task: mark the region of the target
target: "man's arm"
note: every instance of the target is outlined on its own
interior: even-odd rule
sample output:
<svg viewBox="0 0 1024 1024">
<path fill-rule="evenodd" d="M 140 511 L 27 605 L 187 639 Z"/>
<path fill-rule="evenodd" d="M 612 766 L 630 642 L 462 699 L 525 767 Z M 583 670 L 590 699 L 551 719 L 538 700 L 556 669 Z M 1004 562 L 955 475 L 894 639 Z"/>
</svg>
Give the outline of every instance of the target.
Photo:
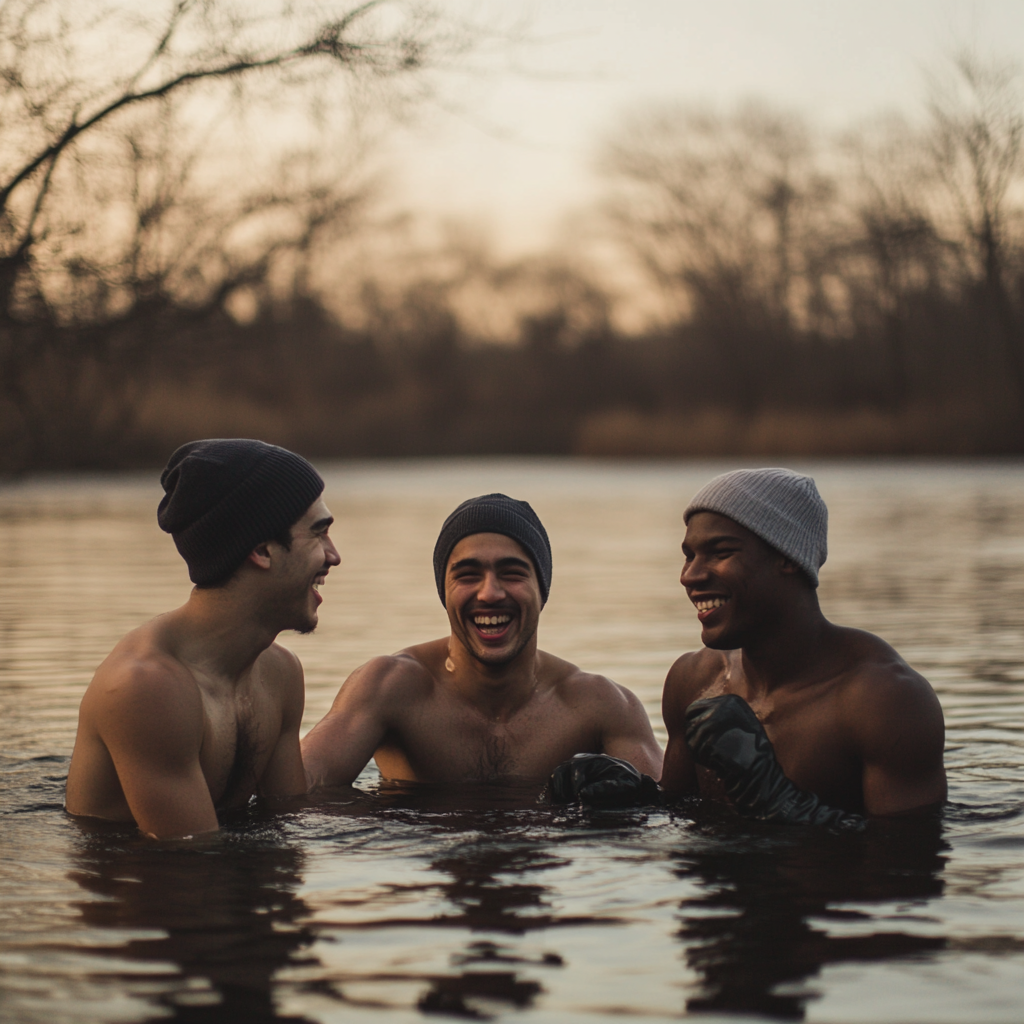
<svg viewBox="0 0 1024 1024">
<path fill-rule="evenodd" d="M 612 683 L 602 722 L 602 753 L 627 761 L 639 771 L 657 780 L 662 772 L 662 752 L 654 736 L 648 716 L 642 704 L 636 695 L 621 685 Z"/>
<path fill-rule="evenodd" d="M 352 784 L 384 739 L 390 725 L 389 708 L 397 684 L 410 669 L 407 658 L 388 656 L 374 659 L 357 669 L 346 679 L 327 714 L 302 740 L 301 749 L 309 789 Z"/>
<path fill-rule="evenodd" d="M 679 657 L 668 672 L 663 693 L 662 714 L 668 737 L 660 785 L 665 799 L 672 800 L 698 793 L 699 789 L 695 767 L 685 737 L 685 712 L 695 696 L 701 680 L 699 660 L 703 652 L 692 652 Z"/>
<path fill-rule="evenodd" d="M 121 667 L 110 679 L 101 679 L 83 703 L 83 710 L 110 755 L 130 811 L 140 830 L 153 838 L 180 838 L 218 830 L 218 821 L 200 760 L 204 729 L 203 702 L 193 679 L 185 678 L 159 664 L 150 662 Z"/>
<path fill-rule="evenodd" d="M 645 710 L 635 694 L 603 677 L 580 673 L 575 679 L 589 695 L 588 702 L 597 712 L 600 752 L 580 752 L 556 766 L 548 784 L 549 799 L 556 803 L 580 803 L 590 806 L 639 806 L 659 802 L 659 792 L 655 781 L 661 770 L 662 755 Z"/>
<path fill-rule="evenodd" d="M 304 794 L 307 790 L 307 781 L 300 746 L 299 734 L 304 706 L 304 682 L 301 661 L 291 652 L 275 644 L 262 657 L 272 660 L 270 666 L 275 687 L 283 696 L 281 727 L 278 741 L 258 784 L 259 795 L 271 799 L 284 799 Z"/>
<path fill-rule="evenodd" d="M 845 710 L 860 745 L 863 768 L 863 794 L 866 813 L 873 816 L 899 816 L 924 811 L 946 800 L 947 786 L 943 762 L 944 724 L 941 706 L 929 683 L 921 676 L 904 665 L 899 672 L 880 671 L 859 679 L 852 691 Z"/>
</svg>

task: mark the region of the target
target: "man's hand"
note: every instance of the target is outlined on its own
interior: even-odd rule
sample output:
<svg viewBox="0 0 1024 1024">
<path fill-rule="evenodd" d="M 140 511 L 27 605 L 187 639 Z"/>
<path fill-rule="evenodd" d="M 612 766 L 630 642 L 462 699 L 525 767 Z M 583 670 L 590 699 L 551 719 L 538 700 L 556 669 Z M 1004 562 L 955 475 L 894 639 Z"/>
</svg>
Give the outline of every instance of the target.
<svg viewBox="0 0 1024 1024">
<path fill-rule="evenodd" d="M 691 702 L 685 716 L 686 741 L 695 762 L 713 771 L 722 781 L 730 799 L 741 814 L 759 819 L 798 824 L 813 824 L 860 828 L 865 822 L 861 816 L 825 806 L 814 794 L 801 790 L 784 775 L 763 726 L 747 703 L 735 693 Z"/>
<path fill-rule="evenodd" d="M 556 803 L 580 803 L 585 805 L 610 807 L 637 806 L 660 803 L 659 789 L 653 778 L 640 772 L 626 761 L 604 754 L 580 753 L 556 767 L 549 780 L 549 787 L 552 801 Z"/>
</svg>

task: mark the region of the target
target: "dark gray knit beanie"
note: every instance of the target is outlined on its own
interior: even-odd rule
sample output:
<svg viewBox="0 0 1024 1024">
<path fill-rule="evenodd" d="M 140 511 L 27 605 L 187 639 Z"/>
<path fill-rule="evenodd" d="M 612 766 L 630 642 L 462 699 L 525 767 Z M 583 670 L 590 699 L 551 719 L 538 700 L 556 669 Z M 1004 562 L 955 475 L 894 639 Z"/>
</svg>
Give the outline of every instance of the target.
<svg viewBox="0 0 1024 1024">
<path fill-rule="evenodd" d="M 497 492 L 467 500 L 458 506 L 445 520 L 435 545 L 433 560 L 436 585 L 441 602 L 445 605 L 445 577 L 448 559 L 456 544 L 466 536 L 479 533 L 495 533 L 510 537 L 519 543 L 531 557 L 537 572 L 542 601 L 546 603 L 551 583 L 552 559 L 550 543 L 543 525 L 529 504 Z"/>
<path fill-rule="evenodd" d="M 742 525 L 802 568 L 817 588 L 818 570 L 827 558 L 828 512 L 812 478 L 782 468 L 739 469 L 716 477 L 697 493 L 684 512 L 684 523 L 701 510 L 720 514 Z"/>
<path fill-rule="evenodd" d="M 191 580 L 199 586 L 216 586 L 227 581 L 256 545 L 274 538 L 293 525 L 325 489 L 323 480 L 308 461 L 285 449 L 251 439 L 209 439 L 190 442 L 175 450 L 160 478 L 165 492 L 158 509 L 159 527 L 172 535 L 177 549 L 187 563 Z"/>
</svg>

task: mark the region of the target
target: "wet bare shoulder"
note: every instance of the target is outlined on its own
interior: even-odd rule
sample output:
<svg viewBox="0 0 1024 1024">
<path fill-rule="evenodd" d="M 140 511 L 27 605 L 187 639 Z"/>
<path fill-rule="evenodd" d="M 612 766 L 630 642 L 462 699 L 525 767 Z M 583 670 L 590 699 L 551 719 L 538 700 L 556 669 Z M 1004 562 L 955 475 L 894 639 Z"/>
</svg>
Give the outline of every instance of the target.
<svg viewBox="0 0 1024 1024">
<path fill-rule="evenodd" d="M 293 652 L 275 642 L 260 655 L 257 662 L 265 680 L 269 682 L 274 693 L 280 696 L 284 706 L 298 709 L 300 716 L 304 702 L 304 674 L 300 660 Z"/>
<path fill-rule="evenodd" d="M 410 646 L 399 651 L 390 657 L 398 659 L 404 659 L 408 662 L 417 664 L 430 675 L 437 673 L 443 668 L 448 652 L 450 642 L 447 637 Z"/>
<path fill-rule="evenodd" d="M 592 732 L 595 750 L 627 761 L 639 770 L 657 779 L 662 771 L 662 752 L 654 736 L 647 713 L 639 697 L 629 689 L 599 674 L 586 672 L 567 662 L 550 655 L 543 655 L 540 667 L 544 678 L 551 680 L 558 700 L 574 722 L 586 725 Z"/>
<path fill-rule="evenodd" d="M 584 671 L 574 664 L 547 652 L 538 651 L 538 675 L 541 682 L 553 688 L 564 697 L 587 694 L 591 698 L 598 694 L 610 694 L 617 685 L 603 675 Z"/>
<path fill-rule="evenodd" d="M 80 724 L 109 741 L 150 725 L 186 744 L 192 738 L 201 738 L 204 716 L 202 698 L 194 676 L 181 662 L 155 643 L 151 632 L 144 627 L 125 636 L 99 667 L 82 701 Z"/>
<path fill-rule="evenodd" d="M 853 698 L 862 690 L 873 690 L 886 689 L 915 691 L 924 688 L 931 692 L 931 687 L 921 674 L 912 668 L 893 647 L 879 637 L 866 631 L 845 627 L 837 627 L 842 643 L 842 654 L 846 665 L 842 673 L 845 689 Z"/>
<path fill-rule="evenodd" d="M 896 650 L 879 637 L 861 630 L 843 629 L 844 644 L 850 664 L 843 674 L 842 699 L 846 718 L 862 732 L 875 733 L 882 729 L 888 732 L 895 723 L 918 722 L 922 730 L 941 731 L 943 726 L 941 707 L 931 684 L 901 657 Z"/>
<path fill-rule="evenodd" d="M 424 644 L 392 654 L 375 657 L 353 671 L 342 686 L 334 705 L 351 702 L 370 703 L 394 711 L 429 696 L 433 691 L 435 680 L 428 661 L 432 644 Z"/>
<path fill-rule="evenodd" d="M 562 698 L 574 702 L 579 699 L 590 701 L 600 700 L 617 701 L 621 699 L 621 693 L 631 693 L 623 687 L 602 675 L 585 671 L 565 660 L 540 651 L 540 677 L 556 690 Z"/>
<path fill-rule="evenodd" d="M 646 719 L 646 714 L 638 697 L 629 689 L 600 674 L 587 672 L 572 663 L 540 651 L 541 661 L 541 677 L 551 685 L 561 701 L 577 715 L 589 717 L 596 721 L 608 723 L 617 717 L 641 715 Z"/>
<path fill-rule="evenodd" d="M 194 691 L 196 699 L 200 699 L 195 679 L 187 667 L 161 644 L 151 622 L 123 636 L 97 670 L 88 690 L 94 694 L 136 686 L 144 689 L 159 686 L 176 690 Z"/>
<path fill-rule="evenodd" d="M 302 667 L 299 658 L 289 649 L 276 642 L 260 654 L 258 661 L 264 670 L 272 673 L 283 680 L 302 676 Z"/>
<path fill-rule="evenodd" d="M 663 696 L 663 716 L 668 727 L 671 723 L 680 722 L 689 704 L 712 691 L 720 683 L 727 678 L 732 652 L 717 651 L 706 648 L 684 654 L 675 661 L 667 674 Z"/>
</svg>

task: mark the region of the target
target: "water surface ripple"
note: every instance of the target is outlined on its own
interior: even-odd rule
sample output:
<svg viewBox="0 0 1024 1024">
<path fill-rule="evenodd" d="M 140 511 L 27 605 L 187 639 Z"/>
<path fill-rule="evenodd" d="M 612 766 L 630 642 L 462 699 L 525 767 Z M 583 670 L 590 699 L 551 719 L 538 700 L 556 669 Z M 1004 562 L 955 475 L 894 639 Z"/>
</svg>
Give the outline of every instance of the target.
<svg viewBox="0 0 1024 1024">
<path fill-rule="evenodd" d="M 97 663 L 126 630 L 186 599 L 190 584 L 172 543 L 156 526 L 157 474 L 40 478 L 0 486 L 0 1018 L 6 1022 L 422 1021 L 425 1017 L 591 1022 L 618 1015 L 655 1020 L 875 1022 L 1018 1022 L 1024 1008 L 1024 463 L 862 463 L 794 465 L 814 475 L 830 508 L 830 551 L 820 593 L 828 617 L 882 634 L 934 683 L 946 713 L 950 803 L 940 821 L 875 823 L 861 836 L 744 823 L 715 806 L 598 813 L 546 808 L 480 791 L 452 795 L 383 789 L 369 767 L 355 792 L 271 818 L 255 808 L 208 846 L 146 843 L 127 830 L 83 826 L 63 816 L 61 801 L 80 697 Z M 303 659 L 307 681 L 306 729 L 324 713 L 344 676 L 368 657 L 443 634 L 447 622 L 435 592 L 429 556 L 442 518 L 465 497 L 498 489 L 532 502 L 548 528 L 554 549 L 554 587 L 542 620 L 541 646 L 634 688 L 663 738 L 658 704 L 665 671 L 675 656 L 700 644 L 696 620 L 678 584 L 682 510 L 693 492 L 724 465 L 708 463 L 591 463 L 556 460 L 448 461 L 330 464 L 323 468 L 343 564 L 330 576 L 316 634 L 284 639 Z"/>
</svg>

